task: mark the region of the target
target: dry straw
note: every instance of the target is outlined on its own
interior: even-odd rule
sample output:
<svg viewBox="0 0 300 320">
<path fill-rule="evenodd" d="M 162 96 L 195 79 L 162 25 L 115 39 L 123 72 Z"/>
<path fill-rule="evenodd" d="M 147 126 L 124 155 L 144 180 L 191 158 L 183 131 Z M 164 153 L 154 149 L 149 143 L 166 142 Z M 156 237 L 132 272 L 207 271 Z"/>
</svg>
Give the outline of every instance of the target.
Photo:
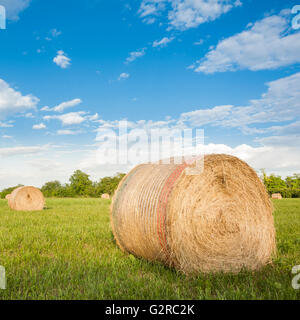
<svg viewBox="0 0 300 320">
<path fill-rule="evenodd" d="M 101 197 L 103 199 L 110 199 L 110 195 L 108 194 L 102 194 Z"/>
<path fill-rule="evenodd" d="M 20 187 L 14 190 L 11 194 L 10 198 L 8 202 L 9 206 L 12 210 L 21 211 L 38 211 L 43 210 L 45 203 L 44 197 L 41 191 L 38 189 L 34 187 L 28 186 L 30 187 Z"/>
<path fill-rule="evenodd" d="M 256 270 L 271 262 L 271 257 L 275 250 L 275 233 L 271 202 L 263 184 L 253 169 L 244 162 L 235 157 L 224 155 L 207 155 L 204 160 L 204 172 L 198 175 L 186 175 L 185 168 L 194 165 L 158 164 L 146 164 L 137 166 L 122 180 L 114 196 L 111 208 L 111 219 L 113 232 L 118 244 L 124 251 L 152 261 L 161 261 L 186 273 L 203 272 L 237 272 L 244 268 L 251 270 Z"/>
<path fill-rule="evenodd" d="M 272 194 L 272 199 L 282 199 L 282 195 L 279 193 L 275 193 L 277 194 Z"/>
</svg>

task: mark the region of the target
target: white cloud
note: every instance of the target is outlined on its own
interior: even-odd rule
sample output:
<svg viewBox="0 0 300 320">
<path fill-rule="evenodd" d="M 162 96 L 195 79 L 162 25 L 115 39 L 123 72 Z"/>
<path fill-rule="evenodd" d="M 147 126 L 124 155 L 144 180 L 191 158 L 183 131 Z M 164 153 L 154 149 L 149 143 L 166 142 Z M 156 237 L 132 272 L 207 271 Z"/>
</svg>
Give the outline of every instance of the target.
<svg viewBox="0 0 300 320">
<path fill-rule="evenodd" d="M 42 111 L 51 111 L 51 108 L 49 106 L 45 106 L 40 109 Z"/>
<path fill-rule="evenodd" d="M 48 116 L 44 116 L 44 120 L 47 120 L 56 119 L 61 121 L 63 125 L 71 125 L 80 124 L 86 120 L 85 116 L 84 118 L 85 112 L 79 111 L 81 112 L 73 112 L 61 115 Z"/>
<path fill-rule="evenodd" d="M 243 129 L 245 133 L 262 133 L 267 130 L 259 130 L 255 128 L 248 128 L 246 127 L 252 124 L 267 123 L 287 121 L 294 121 L 300 117 L 300 72 L 287 77 L 286 77 L 267 83 L 268 89 L 259 99 L 249 101 L 249 105 L 245 106 L 231 106 L 215 107 L 208 109 L 202 109 L 182 114 L 181 119 L 183 121 L 190 122 L 196 126 L 200 126 L 206 124 L 223 127 L 235 127 Z"/>
<path fill-rule="evenodd" d="M 40 124 L 33 125 L 32 129 L 37 130 L 39 130 L 46 129 L 46 125 L 44 123 L 40 123 Z"/>
<path fill-rule="evenodd" d="M 2 138 L 5 139 L 11 139 L 14 137 L 7 135 L 2 135 Z"/>
<path fill-rule="evenodd" d="M 157 40 L 153 42 L 153 47 L 164 47 L 175 39 L 174 37 L 169 37 L 171 38 L 165 37 L 160 40 Z"/>
<path fill-rule="evenodd" d="M 227 0 L 143 0 L 138 12 L 145 22 L 154 16 L 159 16 L 163 11 L 168 10 L 169 29 L 174 29 L 185 30 L 196 27 L 203 23 L 212 21 L 231 10 L 233 7 L 237 7 L 241 5 L 241 1 Z"/>
<path fill-rule="evenodd" d="M 181 114 L 180 120 L 184 121 L 188 121 L 192 126 L 202 126 L 206 124 L 214 123 L 216 121 L 221 121 L 230 116 L 234 107 L 231 105 L 226 105 L 222 106 L 217 106 L 210 109 L 201 109 Z"/>
<path fill-rule="evenodd" d="M 145 55 L 145 52 L 146 48 L 142 48 L 142 49 L 130 53 L 128 58 L 126 59 L 126 63 L 129 63 L 135 61 L 136 59 L 141 57 Z"/>
<path fill-rule="evenodd" d="M 0 121 L 0 128 L 8 128 L 13 127 L 12 123 L 11 122 L 5 123 Z"/>
<path fill-rule="evenodd" d="M 199 40 L 195 42 L 194 41 L 194 45 L 201 45 L 205 42 L 203 41 L 205 40 L 201 39 Z"/>
<path fill-rule="evenodd" d="M 210 50 L 203 59 L 198 61 L 194 65 L 195 72 L 202 72 L 208 74 L 218 72 L 233 71 L 247 69 L 254 71 L 261 70 L 275 69 L 279 67 L 291 65 L 300 62 L 300 33 L 287 34 L 289 27 L 289 20 L 284 16 L 274 15 L 256 22 L 244 31 L 233 36 L 220 41 L 217 45 L 215 49 Z"/>
<path fill-rule="evenodd" d="M 24 114 L 24 117 L 27 118 L 34 118 L 34 116 L 31 112 L 29 113 Z"/>
<path fill-rule="evenodd" d="M 87 117 L 89 121 L 94 121 L 98 120 L 99 116 L 97 112 L 96 114 L 95 114 L 91 116 L 89 116 Z"/>
<path fill-rule="evenodd" d="M 0 118 L 5 118 L 7 115 L 17 113 L 23 113 L 30 109 L 35 109 L 39 100 L 38 98 L 30 94 L 24 96 L 19 92 L 9 86 L 4 80 L 0 79 Z"/>
<path fill-rule="evenodd" d="M 31 1 L 32 0 L 0 0 L 0 5 L 4 6 L 6 9 L 7 18 L 10 20 L 15 20 L 15 21 L 19 19 L 19 13 L 26 9 L 29 5 Z"/>
<path fill-rule="evenodd" d="M 286 139 L 281 141 L 276 145 L 267 140 L 259 141 L 260 145 L 255 147 L 248 144 L 242 144 L 235 147 L 223 144 L 210 143 L 205 145 L 200 145 L 201 154 L 223 153 L 236 156 L 242 159 L 251 165 L 254 169 L 258 171 L 264 167 L 269 173 L 273 172 L 285 176 L 293 173 L 299 171 L 300 152 L 299 143 L 295 145 L 295 136 L 288 139 L 291 142 L 286 146 Z M 80 164 L 81 167 L 88 170 L 93 173 L 100 172 L 104 167 L 115 172 L 126 171 L 130 170 L 132 167 L 140 163 L 140 159 L 143 162 L 148 161 L 149 157 L 148 143 L 139 144 L 141 158 L 137 157 L 129 165 L 116 165 L 108 164 L 104 166 L 99 163 L 99 158 L 97 158 L 97 151 L 92 151 L 86 155 L 85 159 Z M 152 123 L 140 121 L 140 124 L 136 123 L 129 123 L 129 127 L 135 129 L 139 127 L 144 129 L 158 127 L 163 133 L 166 129 L 166 135 L 170 133 L 170 128 L 175 128 L 177 123 L 166 124 L 165 122 L 161 123 Z M 171 152 L 168 145 L 164 145 L 163 150 L 165 157 L 168 157 Z M 101 126 L 99 129 L 100 137 L 102 132 L 107 136 L 107 131 Z M 114 144 L 110 146 L 114 149 Z M 122 153 L 118 156 L 123 157 Z M 300 141 L 299 137 L 300 133 L 298 136 L 298 141 Z M 185 152 L 185 154 L 189 154 L 189 152 Z M 151 152 L 151 157 L 154 155 Z M 159 157 L 164 159 L 164 156 Z M 108 145 L 106 147 L 110 148 Z"/>
<path fill-rule="evenodd" d="M 7 157 L 19 155 L 35 154 L 45 150 L 47 148 L 44 146 L 38 146 L 26 147 L 22 146 L 20 147 L 4 148 L 0 148 L 0 157 Z"/>
<path fill-rule="evenodd" d="M 60 67 L 64 69 L 65 69 L 71 65 L 71 62 L 70 64 L 71 59 L 66 56 L 64 52 L 64 51 L 61 50 L 57 52 L 57 56 L 53 59 L 53 62 L 57 64 Z"/>
<path fill-rule="evenodd" d="M 57 131 L 57 135 L 76 135 L 82 132 L 83 131 L 76 130 L 78 131 L 74 130 L 66 129 L 68 130 L 59 130 Z"/>
<path fill-rule="evenodd" d="M 143 19 L 143 22 L 149 25 L 153 24 L 154 22 L 155 24 L 156 19 L 153 17 L 149 18 L 151 17 L 145 17 L 147 18 Z"/>
<path fill-rule="evenodd" d="M 143 0 L 139 9 L 139 11 L 138 11 L 141 17 L 145 17 L 151 15 L 156 14 L 160 11 L 164 10 L 165 8 L 165 0 Z"/>
<path fill-rule="evenodd" d="M 52 36 L 53 37 L 57 37 L 62 34 L 62 32 L 57 30 L 58 29 L 53 28 L 55 29 L 50 30 L 50 32 Z"/>
<path fill-rule="evenodd" d="M 34 146 L 36 147 L 27 147 L 27 149 L 21 149 L 21 147 L 13 148 L 16 150 L 9 150 L 5 151 L 5 156 L 1 157 L 0 178 L 0 189 L 20 184 L 29 185 L 33 185 L 40 188 L 45 182 L 57 179 L 63 182 L 67 182 L 72 173 L 78 168 L 76 158 L 72 156 L 77 152 L 73 150 L 73 154 L 67 155 L 64 155 L 62 151 L 56 150 L 52 147 L 46 148 Z M 4 152 L 0 148 L 0 154 Z M 68 147 L 64 147 L 65 150 Z"/>
<path fill-rule="evenodd" d="M 69 101 L 64 102 L 56 106 L 52 109 L 47 108 L 42 111 L 47 111 L 52 110 L 56 112 L 62 112 L 67 108 L 73 107 L 78 105 L 83 102 L 82 101 L 82 100 L 77 98 Z"/>
<path fill-rule="evenodd" d="M 121 73 L 118 79 L 119 81 L 122 80 L 128 79 L 130 76 L 130 74 L 126 73 Z"/>
</svg>

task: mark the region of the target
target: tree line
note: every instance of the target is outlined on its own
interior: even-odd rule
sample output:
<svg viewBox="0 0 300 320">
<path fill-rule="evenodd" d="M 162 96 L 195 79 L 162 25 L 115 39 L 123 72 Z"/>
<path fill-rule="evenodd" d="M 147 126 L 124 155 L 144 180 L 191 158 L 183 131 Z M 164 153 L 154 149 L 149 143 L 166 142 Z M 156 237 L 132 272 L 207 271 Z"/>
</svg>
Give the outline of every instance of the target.
<svg viewBox="0 0 300 320">
<path fill-rule="evenodd" d="M 289 176 L 284 179 L 283 179 L 279 176 L 272 174 L 269 177 L 263 170 L 262 172 L 263 174 L 262 178 L 265 185 L 270 195 L 275 193 L 279 193 L 285 198 L 300 198 L 300 174 L 295 174 L 291 176 Z"/>
<path fill-rule="evenodd" d="M 126 175 L 122 173 L 115 174 L 115 176 L 102 178 L 99 182 L 94 182 L 90 179 L 89 175 L 85 173 L 80 170 L 76 170 L 69 180 L 69 183 L 63 184 L 56 180 L 48 182 L 43 185 L 41 189 L 45 197 L 57 197 L 61 198 L 68 197 L 92 197 L 99 198 L 102 194 L 106 194 L 113 195 L 113 194 L 122 178 Z M 0 192 L 0 198 L 5 198 L 6 195 L 11 193 L 15 188 L 22 186 L 23 185 L 18 185 L 18 186 L 7 188 Z"/>
<path fill-rule="evenodd" d="M 112 196 L 120 181 L 126 175 L 123 173 L 119 173 L 114 176 L 102 178 L 99 182 L 94 182 L 90 179 L 89 175 L 77 169 L 70 178 L 68 184 L 62 184 L 56 180 L 45 183 L 41 189 L 45 197 L 93 197 L 97 198 L 106 193 Z M 268 176 L 263 170 L 261 179 L 262 179 L 269 194 L 280 193 L 285 198 L 300 198 L 300 174 L 295 174 L 284 179 L 279 176 L 272 174 Z M 0 198 L 5 198 L 6 195 L 11 193 L 13 190 L 21 185 L 18 186 L 7 188 L 0 192 Z"/>
</svg>

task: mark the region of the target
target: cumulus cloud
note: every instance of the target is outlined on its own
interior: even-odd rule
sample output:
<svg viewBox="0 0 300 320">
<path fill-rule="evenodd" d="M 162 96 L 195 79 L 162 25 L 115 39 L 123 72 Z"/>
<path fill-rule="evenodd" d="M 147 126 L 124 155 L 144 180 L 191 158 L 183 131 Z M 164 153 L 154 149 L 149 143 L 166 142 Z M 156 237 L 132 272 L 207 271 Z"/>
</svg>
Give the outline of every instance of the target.
<svg viewBox="0 0 300 320">
<path fill-rule="evenodd" d="M 90 121 L 97 121 L 99 117 L 98 113 L 95 114 L 90 116 L 87 116 L 87 119 Z"/>
<path fill-rule="evenodd" d="M 50 109 L 48 108 L 43 110 L 43 111 L 47 111 L 51 110 L 57 112 L 63 112 L 65 109 L 76 106 L 82 103 L 82 100 L 77 98 L 78 99 L 75 99 L 61 103 L 53 108 L 54 109 Z"/>
<path fill-rule="evenodd" d="M 57 52 L 57 56 L 53 59 L 53 62 L 63 69 L 64 69 L 68 68 L 71 64 L 71 59 L 66 56 L 64 52 L 64 51 L 61 50 Z"/>
<path fill-rule="evenodd" d="M 40 123 L 40 124 L 33 125 L 32 129 L 33 128 L 35 130 L 39 130 L 46 129 L 46 125 L 44 123 Z"/>
<path fill-rule="evenodd" d="M 119 77 L 118 78 L 119 82 L 121 80 L 125 80 L 129 78 L 130 76 L 130 74 L 126 73 L 121 73 Z"/>
<path fill-rule="evenodd" d="M 169 29 L 173 29 L 186 30 L 190 28 L 194 28 L 206 22 L 212 21 L 231 10 L 233 7 L 237 7 L 242 5 L 241 1 L 231 0 L 143 0 L 138 12 L 141 18 L 143 18 L 146 23 L 152 18 L 160 15 L 167 10 L 168 12 Z"/>
<path fill-rule="evenodd" d="M 125 63 L 129 63 L 135 61 L 136 59 L 141 57 L 145 55 L 146 48 L 143 48 L 141 49 L 130 53 L 128 58 L 126 59 Z"/>
<path fill-rule="evenodd" d="M 26 95 L 22 95 L 22 93 L 10 87 L 4 80 L 0 79 L 0 120 L 11 114 L 19 113 L 23 113 L 30 109 L 35 109 L 40 99 L 30 94 Z"/>
<path fill-rule="evenodd" d="M 81 111 L 79 112 L 73 112 L 61 115 L 56 115 L 50 116 L 48 115 L 43 117 L 45 121 L 46 120 L 56 119 L 60 121 L 61 121 L 64 126 L 67 125 L 73 125 L 80 124 L 86 120 L 85 116 L 84 118 L 85 112 Z"/>
<path fill-rule="evenodd" d="M 32 0 L 0 0 L 0 5 L 4 6 L 6 10 L 7 19 L 16 21 L 17 20 L 19 19 L 19 14 L 28 7 L 31 1 Z"/>
<path fill-rule="evenodd" d="M 171 38 L 165 37 L 160 40 L 157 40 L 153 42 L 153 47 L 164 47 L 166 46 L 176 38 L 172 37 L 169 37 Z"/>
<path fill-rule="evenodd" d="M 251 133 L 251 129 L 253 133 L 266 132 L 266 130 L 258 130 L 251 128 L 247 128 L 247 126 L 254 124 L 288 121 L 294 121 L 300 118 L 300 72 L 287 77 L 286 77 L 267 83 L 268 90 L 262 95 L 260 99 L 250 100 L 248 105 L 244 106 L 227 106 L 215 107 L 208 109 L 201 109 L 182 114 L 181 119 L 183 121 L 191 122 L 195 126 L 199 125 L 210 124 L 214 126 L 227 127 L 235 127 L 244 129 L 246 128 L 246 133 Z"/>
<path fill-rule="evenodd" d="M 197 72 L 202 72 L 208 74 L 219 72 L 232 71 L 247 69 L 254 71 L 261 70 L 275 69 L 280 67 L 294 64 L 300 62 L 300 33 L 288 33 L 289 29 L 289 22 L 286 16 L 277 15 L 273 15 L 256 22 L 252 25 L 242 32 L 220 41 L 215 48 L 209 51 L 204 58 L 196 62 L 192 67 Z"/>
</svg>

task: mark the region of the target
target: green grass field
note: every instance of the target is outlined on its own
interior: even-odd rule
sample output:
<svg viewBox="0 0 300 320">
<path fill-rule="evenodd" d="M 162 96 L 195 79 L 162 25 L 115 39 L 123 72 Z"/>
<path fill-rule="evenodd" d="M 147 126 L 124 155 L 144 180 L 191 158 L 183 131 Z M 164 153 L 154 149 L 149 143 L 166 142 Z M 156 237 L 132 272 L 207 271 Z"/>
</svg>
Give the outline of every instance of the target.
<svg viewBox="0 0 300 320">
<path fill-rule="evenodd" d="M 273 263 L 258 272 L 243 272 L 237 275 L 214 274 L 210 275 L 199 274 L 198 276 L 188 277 L 158 263 L 151 263 L 124 253 L 114 243 L 109 221 L 109 201 L 96 199 L 47 199 L 47 209 L 42 212 L 28 213 L 9 211 L 6 200 L 0 200 L 0 264 L 6 268 L 7 280 L 7 290 L 0 290 L 0 299 L 300 299 L 300 290 L 294 290 L 291 285 L 292 277 L 291 270 L 293 266 L 300 265 L 300 199 L 287 199 L 274 201 L 277 234 L 278 254 Z"/>
</svg>

